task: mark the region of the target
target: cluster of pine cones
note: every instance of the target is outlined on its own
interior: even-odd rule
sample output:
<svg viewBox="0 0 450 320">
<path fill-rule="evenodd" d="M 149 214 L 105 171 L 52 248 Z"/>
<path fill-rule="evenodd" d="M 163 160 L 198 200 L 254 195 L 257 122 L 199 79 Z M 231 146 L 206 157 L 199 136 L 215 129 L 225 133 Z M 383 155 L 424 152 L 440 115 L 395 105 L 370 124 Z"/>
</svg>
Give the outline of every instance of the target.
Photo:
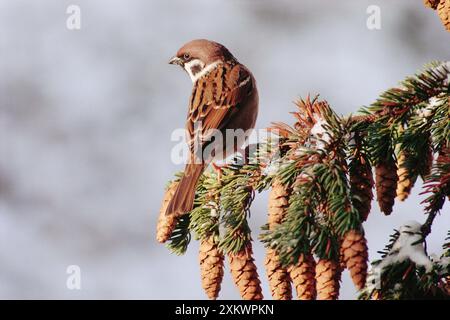
<svg viewBox="0 0 450 320">
<path fill-rule="evenodd" d="M 424 4 L 428 7 L 433 9 L 437 11 L 438 15 L 442 22 L 445 28 L 449 31 L 450 31 L 450 0 L 424 0 Z"/>
<path fill-rule="evenodd" d="M 314 299 L 325 300 L 333 300 L 338 298 L 339 294 L 341 273 L 343 268 L 347 268 L 350 272 L 353 282 L 358 289 L 362 289 L 366 283 L 367 271 L 368 250 L 365 237 L 360 231 L 354 230 L 350 230 L 343 238 L 341 242 L 341 254 L 340 263 L 336 261 L 324 259 L 320 259 L 316 262 L 312 254 L 303 254 L 296 263 L 287 267 L 282 266 L 275 251 L 271 249 L 267 249 L 265 264 L 270 286 L 272 297 L 277 300 L 288 300 L 292 299 L 292 292 L 291 283 L 294 287 L 299 300 L 310 300 Z M 268 220 L 269 228 L 274 228 L 277 224 L 281 223 L 286 213 L 290 191 L 276 179 L 272 186 L 269 198 L 269 209 Z"/>
<path fill-rule="evenodd" d="M 392 211 L 396 196 L 399 201 L 404 201 L 409 195 L 415 183 L 417 176 L 413 176 L 407 169 L 405 164 L 407 157 L 403 150 L 397 157 L 397 162 L 392 157 L 387 160 L 381 162 L 375 167 L 377 199 L 381 211 L 388 216 Z M 433 158 L 433 152 L 430 146 L 428 146 L 426 162 L 422 167 L 419 173 L 423 179 L 430 174 Z"/>
<path fill-rule="evenodd" d="M 271 249 L 267 249 L 265 265 L 273 299 L 287 300 L 292 299 L 291 284 L 295 287 L 298 299 L 305 300 L 317 299 L 324 300 L 338 299 L 341 274 L 344 268 L 348 269 L 355 286 L 359 291 L 365 286 L 367 276 L 368 246 L 362 230 L 349 230 L 340 241 L 340 261 L 320 259 L 316 262 L 311 254 L 301 256 L 297 264 L 286 267 L 282 266 L 275 251 Z M 350 178 L 352 193 L 360 200 L 354 204 L 361 216 L 361 220 L 365 221 L 370 213 L 373 196 L 373 187 L 376 186 L 377 200 L 382 212 L 387 215 L 391 213 L 396 198 L 403 201 L 407 198 L 411 191 L 417 178 L 411 174 L 405 165 L 407 157 L 402 150 L 397 156 L 397 160 L 392 157 L 375 165 L 375 182 L 373 178 L 371 165 L 365 161 L 363 157 L 354 159 L 358 162 L 350 171 Z M 289 205 L 290 190 L 283 185 L 276 179 L 273 184 L 269 198 L 269 209 L 268 222 L 269 228 L 273 228 L 283 220 Z M 432 148 L 428 146 L 426 162 L 418 173 L 423 179 L 429 175 L 433 159 Z"/>
<path fill-rule="evenodd" d="M 231 274 L 235 284 L 239 290 L 242 299 L 247 300 L 262 300 L 263 298 L 260 282 L 252 254 L 251 244 L 249 243 L 245 248 L 236 254 L 232 253 L 228 255 Z M 224 272 L 224 255 L 212 238 L 208 238 L 201 241 L 199 252 L 199 259 L 202 283 L 202 286 L 206 293 L 209 299 L 215 300 L 218 297 Z"/>
</svg>

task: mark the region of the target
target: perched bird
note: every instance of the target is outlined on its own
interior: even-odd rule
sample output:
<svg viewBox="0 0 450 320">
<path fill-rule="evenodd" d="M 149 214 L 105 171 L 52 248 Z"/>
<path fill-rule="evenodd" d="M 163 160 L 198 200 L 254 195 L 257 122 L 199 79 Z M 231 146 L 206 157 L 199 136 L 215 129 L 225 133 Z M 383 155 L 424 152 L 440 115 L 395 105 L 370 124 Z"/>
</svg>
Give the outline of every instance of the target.
<svg viewBox="0 0 450 320">
<path fill-rule="evenodd" d="M 189 75 L 193 83 L 193 90 L 190 98 L 186 126 L 190 155 L 190 160 L 186 165 L 184 173 L 172 198 L 166 210 L 166 215 L 180 215 L 192 210 L 197 183 L 204 169 L 218 156 L 212 152 L 213 157 L 202 155 L 206 149 L 221 150 L 223 159 L 235 150 L 243 141 L 242 136 L 235 141 L 235 139 L 226 139 L 226 130 L 232 129 L 241 132 L 254 128 L 258 111 L 258 94 L 255 80 L 251 72 L 232 55 L 227 48 L 216 42 L 201 39 L 191 41 L 185 44 L 168 63 L 181 66 Z M 211 139 L 212 133 L 214 129 L 222 134 L 223 139 Z M 215 144 L 223 143 L 219 149 Z"/>
</svg>

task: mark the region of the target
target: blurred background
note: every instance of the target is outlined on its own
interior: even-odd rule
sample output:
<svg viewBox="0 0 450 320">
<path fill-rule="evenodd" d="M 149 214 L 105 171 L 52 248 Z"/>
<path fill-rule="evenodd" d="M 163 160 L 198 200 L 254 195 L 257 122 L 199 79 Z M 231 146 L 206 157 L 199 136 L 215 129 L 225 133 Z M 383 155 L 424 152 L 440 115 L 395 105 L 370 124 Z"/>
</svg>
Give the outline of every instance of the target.
<svg viewBox="0 0 450 320">
<path fill-rule="evenodd" d="M 203 299 L 197 257 L 198 244 L 193 241 L 186 255 L 178 258 L 155 240 L 156 221 L 165 184 L 182 167 L 171 163 L 170 154 L 175 143 L 169 139 L 174 129 L 183 127 L 192 83 L 184 72 L 166 63 L 183 43 L 195 38 L 208 38 L 225 44 L 238 59 L 252 70 L 258 82 L 260 94 L 260 114 L 256 127 L 265 128 L 272 121 L 294 121 L 288 113 L 294 109 L 293 100 L 301 96 L 319 93 L 341 114 L 347 114 L 373 102 L 380 93 L 433 60 L 448 60 L 450 56 L 450 34 L 444 30 L 435 12 L 424 7 L 421 0 L 274 1 L 270 0 L 191 1 L 107 0 L 0 0 L 0 298 L 75 299 Z M 423 222 L 419 181 L 406 203 L 396 204 L 392 216 L 383 217 L 376 204 L 365 226 L 372 260 L 387 242 L 391 230 L 412 219 Z M 428 245 L 429 253 L 439 253 L 450 222 L 449 203 L 437 219 Z M 257 196 L 252 211 L 251 224 L 255 240 L 265 221 L 267 194 Z M 69 30 L 66 26 L 68 5 L 78 5 L 81 9 L 81 30 Z M 368 5 L 378 5 L 381 9 L 381 30 L 369 30 L 366 26 Z M 81 269 L 81 290 L 69 290 L 66 286 L 68 265 L 78 265 Z M 253 245 L 266 299 L 270 297 L 263 265 L 264 248 L 257 240 Z M 227 271 L 220 298 L 240 298 Z M 340 298 L 353 299 L 358 295 L 345 271 Z"/>
</svg>

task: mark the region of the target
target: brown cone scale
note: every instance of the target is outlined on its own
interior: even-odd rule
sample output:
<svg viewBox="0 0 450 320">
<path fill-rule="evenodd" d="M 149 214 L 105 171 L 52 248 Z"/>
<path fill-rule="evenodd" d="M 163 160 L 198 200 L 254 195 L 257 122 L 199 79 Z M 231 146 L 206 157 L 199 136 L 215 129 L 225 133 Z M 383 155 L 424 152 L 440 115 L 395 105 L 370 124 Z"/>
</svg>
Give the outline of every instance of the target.
<svg viewBox="0 0 450 320">
<path fill-rule="evenodd" d="M 259 278 L 258 276 L 257 269 L 252 256 L 252 252 L 251 243 L 248 243 L 246 247 L 237 253 L 228 253 L 231 274 L 234 281 L 239 290 L 242 299 L 247 300 L 262 300 L 263 296 Z"/>
<path fill-rule="evenodd" d="M 299 260 L 297 264 L 290 266 L 288 270 L 293 284 L 296 290 L 298 300 L 314 300 L 316 297 L 316 285 L 315 272 L 316 264 L 314 259 L 312 255 L 301 255 Z"/>
<path fill-rule="evenodd" d="M 289 273 L 285 267 L 283 267 L 275 250 L 271 249 L 267 249 L 265 260 L 265 267 L 271 292 L 272 298 L 276 300 L 292 300 L 292 288 Z M 281 223 L 285 216 L 288 205 L 289 190 L 278 180 L 275 180 L 272 185 L 272 188 L 269 195 L 268 214 L 268 220 L 269 228 L 272 229 L 277 225 Z"/>
<path fill-rule="evenodd" d="M 269 195 L 269 199 L 268 218 L 269 227 L 272 228 L 276 225 L 281 223 L 284 218 L 288 206 L 289 192 L 285 186 L 279 181 L 275 180 L 273 184 Z"/>
<path fill-rule="evenodd" d="M 215 243 L 213 237 L 209 237 L 202 240 L 200 245 L 199 252 L 199 258 L 202 282 L 202 286 L 206 293 L 209 299 L 214 300 L 218 297 L 219 292 L 221 288 L 221 284 L 223 277 L 224 257 L 221 251 Z"/>
<path fill-rule="evenodd" d="M 398 177 L 397 176 L 397 167 L 393 159 L 390 159 L 386 161 L 382 161 L 375 167 L 376 177 L 376 184 L 377 200 L 379 204 L 380 210 L 386 215 L 391 215 L 393 207 L 395 201 Z"/>
<path fill-rule="evenodd" d="M 292 290 L 289 273 L 286 270 L 281 264 L 278 256 L 274 249 L 268 249 L 266 255 L 265 260 L 265 264 L 266 272 L 268 277 L 272 298 L 275 300 L 292 300 Z"/>
<path fill-rule="evenodd" d="M 360 290 L 364 288 L 366 281 L 368 265 L 367 267 L 368 255 L 367 241 L 364 236 L 361 232 L 354 230 L 349 230 L 345 235 L 342 242 L 341 247 L 341 255 L 342 261 L 345 267 L 350 271 L 351 277 L 356 288 Z"/>
<path fill-rule="evenodd" d="M 423 0 L 425 6 L 430 7 L 428 8 L 436 9 L 438 7 L 440 0 Z"/>
<path fill-rule="evenodd" d="M 353 195 L 357 196 L 357 198 L 354 202 L 354 205 L 360 214 L 362 221 L 366 221 L 370 212 L 371 208 L 371 202 L 373 198 L 373 190 L 374 182 L 373 178 L 372 167 L 362 158 L 354 161 L 360 162 L 350 170 L 350 175 L 351 191 Z"/>
<path fill-rule="evenodd" d="M 339 263 L 335 261 L 331 260 L 324 259 L 320 259 L 317 263 L 315 271 L 316 279 L 317 300 L 337 300 L 339 295 L 341 273 L 341 269 Z"/>
<path fill-rule="evenodd" d="M 401 152 L 398 158 L 398 169 L 397 171 L 398 181 L 396 193 L 397 197 L 401 202 L 407 199 L 414 185 L 416 179 L 411 178 L 408 170 L 405 166 L 406 156 L 404 152 Z"/>
<path fill-rule="evenodd" d="M 450 0 L 441 0 L 438 6 L 437 7 L 437 11 L 442 23 L 448 32 L 449 30 L 450 32 Z"/>
<path fill-rule="evenodd" d="M 166 211 L 167 207 L 175 192 L 178 185 L 178 181 L 173 181 L 169 186 L 165 192 L 160 210 L 157 226 L 157 231 L 156 238 L 158 242 L 163 243 L 167 241 L 170 237 L 173 231 L 176 226 L 179 217 L 174 215 L 166 215 Z"/>
</svg>

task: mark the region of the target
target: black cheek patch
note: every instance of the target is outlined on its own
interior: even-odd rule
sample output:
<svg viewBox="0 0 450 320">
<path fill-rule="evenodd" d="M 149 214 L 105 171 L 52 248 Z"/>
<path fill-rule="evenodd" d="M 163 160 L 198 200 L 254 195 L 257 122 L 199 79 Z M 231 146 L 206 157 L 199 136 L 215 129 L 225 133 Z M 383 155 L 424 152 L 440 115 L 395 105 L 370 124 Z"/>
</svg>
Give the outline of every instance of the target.
<svg viewBox="0 0 450 320">
<path fill-rule="evenodd" d="M 201 71 L 202 69 L 200 65 L 196 64 L 197 65 L 193 65 L 191 68 L 191 72 L 194 76 L 195 75 Z"/>
</svg>

